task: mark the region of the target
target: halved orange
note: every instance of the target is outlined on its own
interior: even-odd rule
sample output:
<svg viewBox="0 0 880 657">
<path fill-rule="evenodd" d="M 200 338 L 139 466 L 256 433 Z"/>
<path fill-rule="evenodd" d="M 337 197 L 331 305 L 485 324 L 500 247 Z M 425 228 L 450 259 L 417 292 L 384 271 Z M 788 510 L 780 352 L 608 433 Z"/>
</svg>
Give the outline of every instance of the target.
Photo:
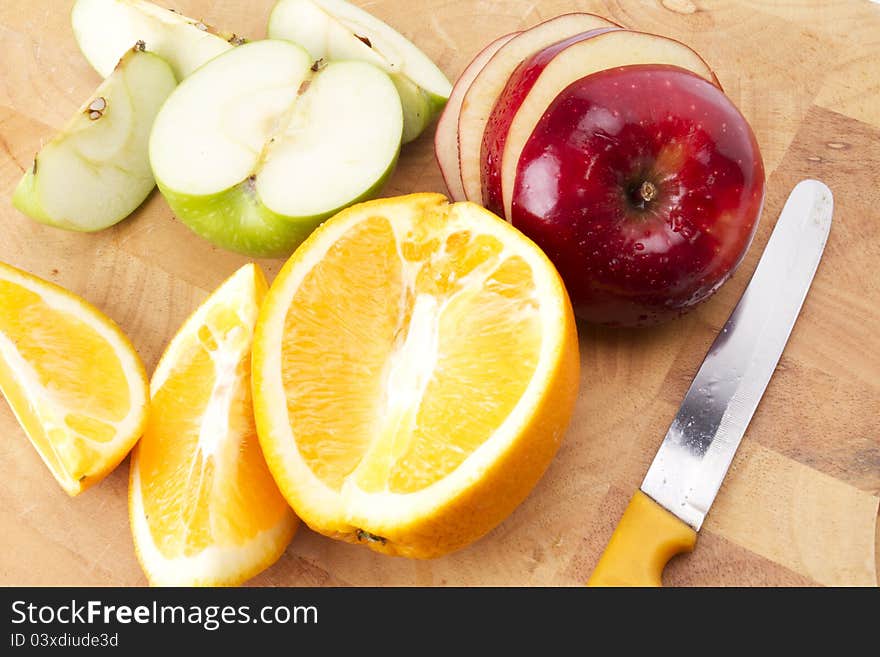
<svg viewBox="0 0 880 657">
<path fill-rule="evenodd" d="M 169 344 L 151 379 L 152 404 L 147 428 L 131 459 L 129 512 L 137 555 L 150 582 L 156 585 L 229 585 L 241 583 L 277 561 L 295 533 L 298 522 L 272 479 L 261 452 L 255 430 L 250 387 L 250 361 L 253 330 L 267 286 L 263 273 L 252 263 L 239 270 L 220 287 L 193 313 Z"/>
<path fill-rule="evenodd" d="M 555 454 L 571 416 L 578 386 L 579 364 L 576 329 L 568 297 L 556 270 L 538 247 L 506 222 L 473 203 L 449 203 L 439 194 L 416 194 L 362 203 L 338 214 L 313 233 L 286 263 L 268 293 L 258 320 L 253 356 L 254 399 L 259 439 L 274 479 L 298 515 L 315 531 L 385 553 L 430 558 L 457 549 L 480 537 L 506 517 L 529 493 Z"/>
<path fill-rule="evenodd" d="M 144 367 L 133 346 L 114 322 L 85 300 L 62 288 L 8 265 L 0 263 L 0 388 L 28 437 L 58 482 L 69 495 L 76 495 L 103 478 L 122 461 L 144 430 L 149 397 Z"/>
</svg>

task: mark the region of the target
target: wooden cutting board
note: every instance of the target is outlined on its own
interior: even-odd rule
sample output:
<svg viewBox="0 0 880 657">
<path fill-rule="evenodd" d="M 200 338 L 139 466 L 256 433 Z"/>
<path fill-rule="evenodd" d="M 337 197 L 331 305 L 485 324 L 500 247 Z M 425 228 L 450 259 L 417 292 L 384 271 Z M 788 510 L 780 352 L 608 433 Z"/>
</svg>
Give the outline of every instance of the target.
<svg viewBox="0 0 880 657">
<path fill-rule="evenodd" d="M 835 192 L 835 218 L 825 255 L 790 341 L 699 538 L 695 554 L 674 559 L 665 573 L 667 585 L 877 585 L 877 497 L 880 492 L 880 269 L 880 5 L 856 0 L 723 1 L 549 0 L 359 0 L 361 4 L 411 37 L 454 79 L 474 54 L 493 38 L 571 10 L 594 11 L 628 27 L 675 37 L 700 51 L 755 129 L 769 175 L 765 211 L 754 243 L 735 277 L 710 301 L 686 318 L 652 330 L 606 330 L 580 326 L 583 380 L 572 426 L 556 459 L 534 492 L 506 522 L 468 549 L 438 560 L 419 562 L 381 556 L 301 529 L 280 562 L 252 582 L 265 585 L 576 585 L 585 582 L 631 493 L 636 489 L 706 351 L 748 281 L 790 188 L 802 177 L 821 177 Z M 79 53 L 69 25 L 70 0 L 2 0 L 0 20 L 0 259 L 67 287 L 101 307 L 127 331 L 151 370 L 168 340 L 195 305 L 246 259 L 211 247 L 176 221 L 158 193 L 124 223 L 96 235 L 74 234 L 38 225 L 11 208 L 12 189 L 40 146 L 95 88 L 100 80 Z M 23 434 L 6 404 L 0 401 L 0 534 L 0 585 L 145 585 L 134 555 L 126 512 L 127 462 L 102 483 L 74 500 L 63 494 Z M 272 0 L 178 0 L 173 6 L 186 14 L 255 38 L 262 37 Z M 406 148 L 385 195 L 421 191 L 445 191 L 428 135 Z M 281 261 L 261 262 L 271 278 Z"/>
</svg>

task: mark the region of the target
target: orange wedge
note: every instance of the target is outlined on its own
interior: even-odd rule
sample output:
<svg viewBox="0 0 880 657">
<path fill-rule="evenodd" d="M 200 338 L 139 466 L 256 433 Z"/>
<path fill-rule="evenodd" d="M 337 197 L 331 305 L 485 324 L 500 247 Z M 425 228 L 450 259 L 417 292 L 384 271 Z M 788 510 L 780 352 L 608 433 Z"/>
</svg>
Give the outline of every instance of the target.
<svg viewBox="0 0 880 657">
<path fill-rule="evenodd" d="M 62 488 L 70 495 L 76 495 L 103 478 L 122 461 L 144 430 L 149 399 L 144 368 L 134 348 L 115 323 L 86 301 L 60 287 L 0 262 L 0 388 L 28 437 Z"/>
<path fill-rule="evenodd" d="M 555 454 L 572 413 L 578 385 L 579 365 L 576 329 L 567 294 L 556 271 L 539 248 L 510 225 L 473 203 L 450 204 L 439 194 L 418 194 L 363 203 L 341 212 L 313 233 L 286 263 L 266 297 L 257 326 L 253 358 L 254 403 L 260 442 L 275 480 L 298 516 L 318 532 L 387 553 L 420 558 L 439 556 L 476 540 L 505 518 L 530 492 Z"/>
<path fill-rule="evenodd" d="M 233 585 L 243 582 L 278 560 L 296 531 L 297 521 L 268 472 L 256 435 L 250 389 L 250 358 L 254 326 L 267 286 L 263 273 L 253 264 L 243 267 L 217 289 L 185 323 L 172 340 L 158 364 L 151 381 L 151 411 L 146 430 L 131 459 L 129 510 L 137 556 L 150 582 L 155 585 Z"/>
</svg>

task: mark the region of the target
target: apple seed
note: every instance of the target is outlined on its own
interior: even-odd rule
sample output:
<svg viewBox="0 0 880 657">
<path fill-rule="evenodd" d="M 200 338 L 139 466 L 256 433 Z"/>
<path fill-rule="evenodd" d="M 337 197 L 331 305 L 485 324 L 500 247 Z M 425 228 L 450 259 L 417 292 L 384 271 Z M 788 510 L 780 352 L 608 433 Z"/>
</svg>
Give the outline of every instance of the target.
<svg viewBox="0 0 880 657">
<path fill-rule="evenodd" d="M 356 38 L 357 38 L 364 43 L 367 47 L 372 48 L 372 45 L 370 39 L 366 37 L 355 34 Z"/>
<path fill-rule="evenodd" d="M 88 105 L 87 110 L 89 119 L 94 121 L 102 117 L 107 107 L 107 100 L 103 97 L 96 98 Z"/>
</svg>

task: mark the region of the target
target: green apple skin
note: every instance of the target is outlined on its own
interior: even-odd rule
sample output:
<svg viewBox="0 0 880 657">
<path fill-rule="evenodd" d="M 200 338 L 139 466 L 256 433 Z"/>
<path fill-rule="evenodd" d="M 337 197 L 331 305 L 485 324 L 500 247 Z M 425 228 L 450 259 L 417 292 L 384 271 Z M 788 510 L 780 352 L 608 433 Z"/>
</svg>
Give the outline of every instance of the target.
<svg viewBox="0 0 880 657">
<path fill-rule="evenodd" d="M 177 217 L 196 234 L 219 247 L 254 258 L 283 258 L 288 256 L 325 220 L 348 206 L 375 197 L 393 173 L 397 162 L 396 157 L 386 171 L 373 186 L 356 199 L 330 211 L 311 217 L 289 217 L 273 212 L 261 202 L 252 183 L 246 181 L 219 193 L 205 196 L 193 196 L 174 191 L 157 181 L 160 191 Z"/>
<path fill-rule="evenodd" d="M 122 221 L 141 205 L 155 186 L 149 162 L 148 143 L 151 126 L 160 106 L 178 84 L 170 66 L 159 57 L 136 47 L 124 54 L 117 67 L 59 132 L 43 147 L 17 186 L 12 197 L 12 205 L 35 221 L 57 228 L 81 232 L 97 232 Z M 88 119 L 88 105 L 101 96 L 106 102 L 105 115 L 98 120 Z"/>
<path fill-rule="evenodd" d="M 418 138 L 442 112 L 448 99 L 437 95 L 423 89 L 404 76 L 397 74 L 391 74 L 390 77 L 400 95 L 404 118 L 404 125 L 402 143 L 407 144 Z"/>
<path fill-rule="evenodd" d="M 24 175 L 15 189 L 12 198 L 12 203 L 14 207 L 32 219 L 40 223 L 70 230 L 77 230 L 76 226 L 68 221 L 59 221 L 48 215 L 39 200 L 39 196 L 36 186 L 35 170 L 37 166 L 36 159 L 33 165 Z"/>
</svg>

